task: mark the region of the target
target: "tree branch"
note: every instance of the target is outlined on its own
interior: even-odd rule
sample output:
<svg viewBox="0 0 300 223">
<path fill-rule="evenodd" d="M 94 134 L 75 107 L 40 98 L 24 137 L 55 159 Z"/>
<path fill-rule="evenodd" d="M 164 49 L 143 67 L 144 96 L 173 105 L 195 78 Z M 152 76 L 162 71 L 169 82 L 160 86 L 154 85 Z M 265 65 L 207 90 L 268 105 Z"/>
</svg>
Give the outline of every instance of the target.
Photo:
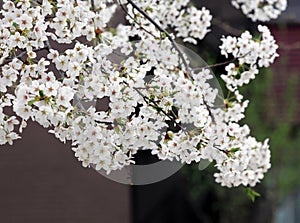
<svg viewBox="0 0 300 223">
<path fill-rule="evenodd" d="M 173 46 L 176 50 L 178 52 L 179 56 L 183 63 L 188 74 L 187 75 L 190 80 L 193 80 L 192 76 L 190 75 L 190 71 L 188 63 L 178 45 L 174 40 L 170 34 L 157 23 L 143 10 L 138 6 L 131 0 L 126 1 L 135 9 L 140 13 L 151 23 L 162 33 L 164 33 L 168 39 L 169 39 Z"/>
<path fill-rule="evenodd" d="M 121 4 L 119 0 L 117 0 L 118 5 L 119 4 L 121 8 L 126 14 L 127 15 L 138 25 L 140 26 L 140 28 L 150 35 L 154 37 L 155 39 L 159 38 L 157 37 L 152 33 L 147 30 L 139 24 L 138 23 L 135 18 L 132 17 L 126 9 L 123 4 Z"/>
<path fill-rule="evenodd" d="M 94 0 L 91 0 L 91 5 L 92 11 L 95 11 L 95 5 Z"/>
<path fill-rule="evenodd" d="M 226 65 L 232 62 L 233 62 L 239 58 L 233 58 L 233 59 L 226 61 L 214 64 L 201 67 L 198 69 L 205 69 L 212 68 L 220 66 Z"/>
<path fill-rule="evenodd" d="M 24 51 L 22 52 L 18 55 L 15 57 L 11 59 L 8 59 L 1 64 L 0 63 L 0 68 L 8 64 L 13 61 L 13 59 L 17 58 L 18 59 L 22 58 L 27 52 L 28 51 Z M 46 48 L 48 47 L 44 47 L 42 48 L 41 48 L 33 50 L 33 52 L 38 52 L 44 50 L 48 49 Z"/>
<path fill-rule="evenodd" d="M 225 31 L 231 34 L 238 36 L 241 34 L 241 30 L 235 28 L 231 26 L 227 23 L 223 22 L 220 20 L 216 18 L 212 20 L 212 23 L 217 26 L 224 30 Z"/>
<path fill-rule="evenodd" d="M 147 104 L 151 103 L 155 106 L 159 108 L 160 108 L 160 106 L 157 102 L 152 99 L 151 99 L 143 94 L 138 88 L 134 87 L 133 88 L 143 99 Z M 187 134 L 189 135 L 188 131 L 175 120 L 173 116 L 168 114 L 167 112 L 162 109 L 160 111 L 167 117 L 171 120 L 169 121 L 173 121 L 177 127 L 178 127 L 182 130 Z M 126 86 L 130 87 L 128 83 L 124 81 L 123 82 Z"/>
</svg>

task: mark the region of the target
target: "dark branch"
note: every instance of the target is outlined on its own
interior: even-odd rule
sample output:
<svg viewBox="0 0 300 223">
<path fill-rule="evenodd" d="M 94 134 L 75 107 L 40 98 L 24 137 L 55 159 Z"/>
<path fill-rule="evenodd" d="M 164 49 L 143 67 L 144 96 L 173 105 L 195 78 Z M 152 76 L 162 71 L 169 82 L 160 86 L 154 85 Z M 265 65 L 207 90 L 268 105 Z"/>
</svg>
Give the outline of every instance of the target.
<svg viewBox="0 0 300 223">
<path fill-rule="evenodd" d="M 95 5 L 94 0 L 91 0 L 91 5 L 92 11 L 95 11 Z"/>
<path fill-rule="evenodd" d="M 223 22 L 220 20 L 215 18 L 215 19 L 212 20 L 212 23 L 217 26 L 219 27 L 228 33 L 238 36 L 240 35 L 241 32 L 242 31 L 231 26 L 227 23 Z"/>
<path fill-rule="evenodd" d="M 226 61 L 214 64 L 201 67 L 199 68 L 201 69 L 205 69 L 217 67 L 221 66 L 226 65 L 237 60 L 239 58 L 233 58 L 233 59 Z"/>
<path fill-rule="evenodd" d="M 138 23 L 135 18 L 131 16 L 123 4 L 121 4 L 119 0 L 118 0 L 118 4 L 119 4 L 121 8 L 126 14 L 127 15 L 138 25 L 140 26 L 140 28 L 150 35 L 154 37 L 155 39 L 159 38 L 157 37 L 152 33 L 147 30 Z"/>
<path fill-rule="evenodd" d="M 190 74 L 190 71 L 188 63 L 185 58 L 177 43 L 174 40 L 170 34 L 157 23 L 146 13 L 138 6 L 131 0 L 126 1 L 135 9 L 139 12 L 150 22 L 162 33 L 164 33 L 166 36 L 171 42 L 173 46 L 176 50 L 178 52 L 179 56 L 183 63 L 188 74 L 187 74 L 189 79 L 193 80 Z"/>
<path fill-rule="evenodd" d="M 8 59 L 1 64 L 0 63 L 0 68 L 8 64 L 13 61 L 13 59 L 17 58 L 18 59 L 22 58 L 27 52 L 28 51 L 24 51 L 22 52 L 18 55 L 15 57 L 11 59 Z M 33 50 L 33 52 L 38 52 L 44 50 L 48 49 L 46 48 L 48 47 L 44 47 L 42 48 L 41 48 Z"/>
</svg>

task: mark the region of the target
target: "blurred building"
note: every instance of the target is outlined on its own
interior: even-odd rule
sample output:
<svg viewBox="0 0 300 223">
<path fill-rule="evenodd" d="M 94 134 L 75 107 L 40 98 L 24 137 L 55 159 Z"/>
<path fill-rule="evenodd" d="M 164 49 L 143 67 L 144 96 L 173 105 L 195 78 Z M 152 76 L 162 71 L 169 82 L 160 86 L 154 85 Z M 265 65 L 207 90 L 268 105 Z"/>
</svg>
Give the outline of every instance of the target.
<svg viewBox="0 0 300 223">
<path fill-rule="evenodd" d="M 274 108 L 276 108 L 275 116 L 283 121 L 292 122 L 296 129 L 299 129 L 300 119 L 300 51 L 300 1 L 296 0 L 289 0 L 287 9 L 276 23 L 271 23 L 272 28 L 272 32 L 276 39 L 280 47 L 279 52 L 281 58 L 274 64 L 273 71 L 276 75 L 274 82 L 273 95 L 273 97 L 277 98 Z M 298 191 L 292 191 L 290 196 L 283 198 L 276 213 L 275 223 L 296 223 L 300 222 L 300 187 Z M 296 88 L 292 94 L 292 97 L 296 99 L 291 103 L 289 103 L 290 98 L 287 98 L 285 93 L 288 88 L 289 80 L 295 81 L 294 85 Z M 290 118 L 287 111 L 292 105 L 294 109 Z M 299 149 L 300 145 L 294 149 Z M 300 168 L 298 171 L 300 177 Z"/>
</svg>

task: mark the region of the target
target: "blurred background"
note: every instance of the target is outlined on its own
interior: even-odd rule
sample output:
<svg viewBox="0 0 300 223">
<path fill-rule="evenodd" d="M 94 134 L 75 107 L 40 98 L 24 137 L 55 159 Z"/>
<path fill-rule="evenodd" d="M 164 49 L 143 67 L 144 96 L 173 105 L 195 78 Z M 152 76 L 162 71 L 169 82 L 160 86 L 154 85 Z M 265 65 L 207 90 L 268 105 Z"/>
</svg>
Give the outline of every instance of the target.
<svg viewBox="0 0 300 223">
<path fill-rule="evenodd" d="M 242 91 L 250 102 L 244 122 L 250 126 L 253 136 L 260 140 L 270 137 L 270 146 L 272 154 L 272 167 L 263 180 L 255 189 L 261 196 L 253 203 L 246 194 L 244 188 L 224 188 L 214 182 L 213 174 L 215 170 L 212 163 L 205 170 L 199 170 L 197 165 L 184 166 L 181 170 L 171 177 L 158 183 L 142 186 L 131 186 L 118 184 L 105 178 L 92 169 L 84 169 L 74 156 L 69 144 L 63 145 L 44 129 L 32 122 L 24 132 L 23 139 L 18 141 L 12 146 L 0 147 L 0 223 L 38 222 L 77 223 L 87 222 L 92 223 L 223 223 L 231 222 L 248 223 L 300 223 L 300 215 L 300 83 L 300 0 L 288 0 L 289 6 L 279 19 L 268 24 L 280 47 L 280 57 L 271 68 L 263 70 L 249 86 L 243 87 Z M 194 1 L 196 5 L 208 7 L 214 17 L 212 31 L 197 47 L 190 45 L 188 46 L 200 55 L 209 64 L 225 61 L 224 57 L 219 56 L 218 46 L 222 35 L 238 35 L 246 29 L 255 31 L 258 24 L 250 22 L 242 13 L 231 6 L 229 1 L 219 1 Z M 225 67 L 218 67 L 213 70 L 216 76 L 220 76 Z M 143 161 L 147 160 L 147 155 L 137 158 Z"/>
</svg>

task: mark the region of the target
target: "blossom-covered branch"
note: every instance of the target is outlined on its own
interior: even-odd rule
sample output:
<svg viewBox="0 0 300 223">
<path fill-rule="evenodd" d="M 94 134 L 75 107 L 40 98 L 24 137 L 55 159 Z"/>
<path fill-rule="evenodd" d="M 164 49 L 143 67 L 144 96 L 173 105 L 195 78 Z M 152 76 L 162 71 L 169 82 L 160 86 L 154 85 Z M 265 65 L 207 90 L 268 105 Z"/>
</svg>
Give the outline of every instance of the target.
<svg viewBox="0 0 300 223">
<path fill-rule="evenodd" d="M 258 26 L 258 38 L 246 31 L 239 37 L 222 37 L 221 54 L 234 58 L 221 64 L 226 66 L 223 77 L 230 97 L 222 99 L 220 89 L 212 84 L 214 76 L 208 68 L 220 65 L 216 64 L 193 67 L 192 58 L 179 47 L 175 40 L 180 37 L 185 42 L 196 43 L 208 34 L 212 18 L 209 11 L 204 7 L 200 10 L 189 4 L 188 0 L 164 1 L 147 0 L 135 1 L 120 1 L 124 10 L 126 9 L 128 24 L 119 24 L 114 27 L 108 27 L 118 5 L 111 0 L 94 0 L 90 2 L 78 0 L 63 0 L 53 1 L 45 0 L 38 2 L 26 0 L 20 1 L 5 0 L 1 12 L 0 29 L 0 144 L 12 144 L 26 126 L 26 122 L 30 119 L 47 128 L 62 142 L 71 141 L 74 154 L 85 167 L 94 166 L 98 170 L 104 170 L 108 173 L 134 163 L 134 157 L 139 150 L 149 150 L 161 160 L 177 160 L 183 163 L 199 162 L 204 159 L 214 161 L 219 172 L 215 174 L 216 181 L 224 186 L 253 186 L 263 178 L 263 174 L 270 168 L 270 152 L 268 148 L 268 140 L 259 143 L 252 137 L 248 125 L 239 125 L 248 103 L 238 91 L 239 87 L 246 84 L 258 74 L 260 67 L 268 67 L 278 55 L 276 43 L 267 26 Z M 106 101 L 106 108 L 98 111 L 94 105 L 86 108 L 80 103 L 97 100 Z M 5 114 L 5 107 L 12 107 L 14 115 Z M 60 49 L 60 44 L 65 44 L 65 50 Z M 139 40 L 132 43 L 130 39 Z"/>
</svg>

